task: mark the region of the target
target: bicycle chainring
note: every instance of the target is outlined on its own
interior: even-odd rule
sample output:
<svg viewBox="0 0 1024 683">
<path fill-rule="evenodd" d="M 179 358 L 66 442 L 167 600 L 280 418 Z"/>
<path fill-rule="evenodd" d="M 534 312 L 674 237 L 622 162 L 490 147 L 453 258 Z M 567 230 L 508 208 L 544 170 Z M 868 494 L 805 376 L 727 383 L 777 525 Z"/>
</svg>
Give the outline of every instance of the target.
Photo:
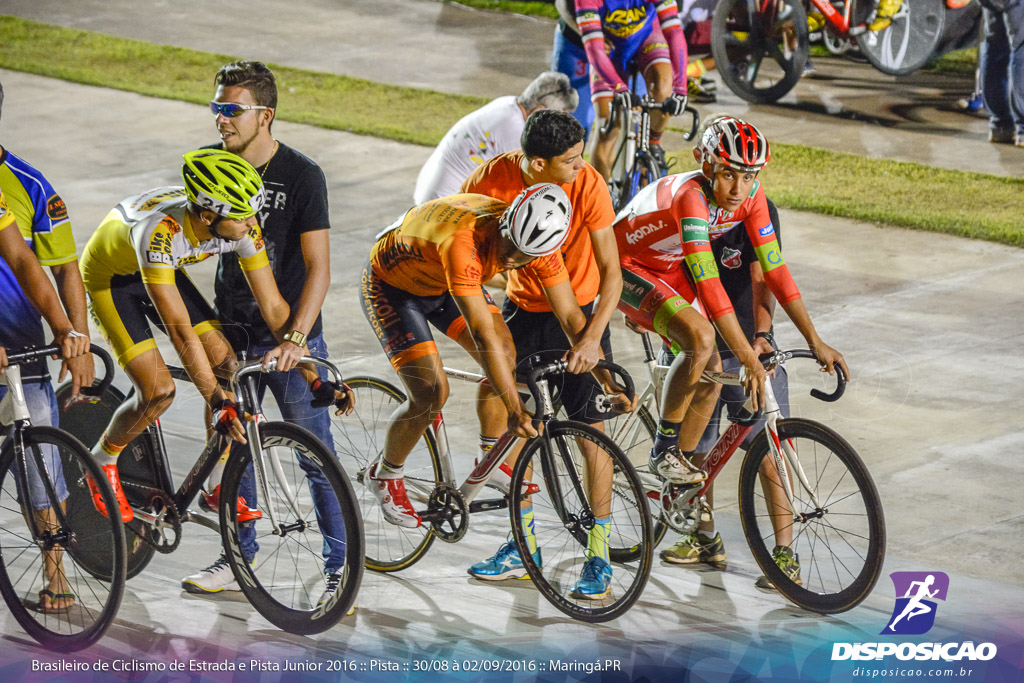
<svg viewBox="0 0 1024 683">
<path fill-rule="evenodd" d="M 664 480 L 662 487 L 660 500 L 663 520 L 669 527 L 681 534 L 692 533 L 696 528 L 707 507 L 704 499 L 696 496 L 702 486 L 674 484 Z"/>
<path fill-rule="evenodd" d="M 141 539 L 161 554 L 168 554 L 176 550 L 181 541 L 182 531 L 182 525 L 180 513 L 173 502 L 161 495 L 156 495 L 150 499 L 149 504 L 145 506 L 145 511 L 156 517 L 156 524 L 142 522 L 138 523 L 146 530 L 139 535 Z"/>
<path fill-rule="evenodd" d="M 441 484 L 431 493 L 428 503 L 428 510 L 433 516 L 431 523 L 432 531 L 437 538 L 446 543 L 454 543 L 462 539 L 468 530 L 469 522 L 469 512 L 465 499 L 457 488 L 449 484 Z"/>
</svg>

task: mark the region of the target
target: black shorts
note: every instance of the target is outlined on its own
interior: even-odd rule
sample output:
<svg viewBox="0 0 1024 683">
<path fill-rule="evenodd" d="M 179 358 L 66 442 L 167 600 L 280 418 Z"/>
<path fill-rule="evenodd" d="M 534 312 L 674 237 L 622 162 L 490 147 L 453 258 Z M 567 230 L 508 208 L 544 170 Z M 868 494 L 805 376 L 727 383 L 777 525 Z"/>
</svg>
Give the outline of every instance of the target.
<svg viewBox="0 0 1024 683">
<path fill-rule="evenodd" d="M 555 315 L 550 312 L 529 312 L 519 307 L 509 299 L 505 299 L 502 311 L 504 319 L 509 328 L 516 348 L 517 358 L 517 379 L 523 382 L 523 374 L 532 357 L 539 356 L 543 363 L 560 359 L 571 346 Z M 614 415 L 609 411 L 603 410 L 604 391 L 590 373 L 577 375 L 566 373 L 551 378 L 549 384 L 565 408 L 569 418 L 591 424 L 605 420 Z M 601 347 L 607 360 L 612 360 L 610 341 L 610 330 L 606 326 L 601 339 Z M 588 319 L 592 316 L 594 306 L 593 302 L 581 307 Z"/>
<path fill-rule="evenodd" d="M 111 276 L 109 288 L 89 290 L 89 308 L 96 326 L 112 347 L 118 362 L 122 367 L 145 351 L 157 348 L 150 322 L 155 324 L 166 333 L 164 324 L 147 292 L 140 272 Z M 177 269 L 174 274 L 176 286 L 188 313 L 190 324 L 198 335 L 219 327 L 216 314 L 183 269 Z"/>
<path fill-rule="evenodd" d="M 456 341 L 466 327 L 466 322 L 453 297 L 449 292 L 434 296 L 417 296 L 386 283 L 367 264 L 362 272 L 360 289 L 363 311 L 393 367 L 397 370 L 405 364 L 415 359 L 438 353 L 431 329 L 430 324 Z M 481 290 L 490 309 L 495 313 L 500 312 L 492 298 L 481 285 Z"/>
</svg>

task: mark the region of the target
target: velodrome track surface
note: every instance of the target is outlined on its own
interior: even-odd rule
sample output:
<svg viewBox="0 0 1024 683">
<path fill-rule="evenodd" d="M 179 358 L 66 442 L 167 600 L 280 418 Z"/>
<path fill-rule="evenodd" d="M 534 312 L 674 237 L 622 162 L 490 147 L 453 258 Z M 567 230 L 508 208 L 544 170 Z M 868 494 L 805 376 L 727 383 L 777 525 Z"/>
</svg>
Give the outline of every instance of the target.
<svg viewBox="0 0 1024 683">
<path fill-rule="evenodd" d="M 839 405 L 824 407 L 805 395 L 817 373 L 794 364 L 794 402 L 802 414 L 823 420 L 846 436 L 868 462 L 885 504 L 889 543 L 885 572 L 934 569 L 951 574 L 951 593 L 932 635 L 939 639 L 976 622 L 978 634 L 1019 622 L 1024 600 L 1019 544 L 1024 525 L 1019 509 L 1024 425 L 1019 409 L 1024 368 L 1019 349 L 1024 337 L 1021 309 L 1024 253 L 1018 249 L 783 210 L 787 259 L 823 338 L 846 354 L 857 379 Z M 220 543 L 215 535 L 192 524 L 176 554 L 156 557 L 146 572 L 130 582 L 116 623 L 90 654 L 98 657 L 205 658 L 365 655 L 407 659 L 419 655 L 451 657 L 588 650 L 615 657 L 639 647 L 670 653 L 675 647 L 702 643 L 729 659 L 780 638 L 796 646 L 832 639 L 874 639 L 892 610 L 892 589 L 885 574 L 866 603 L 844 615 L 825 619 L 796 609 L 779 596 L 759 592 L 751 585 L 759 573 L 744 545 L 730 484 L 721 487 L 719 523 L 730 555 L 727 571 L 691 571 L 656 563 L 647 590 L 632 611 L 612 624 L 597 627 L 570 621 L 545 602 L 528 582 L 484 586 L 465 575 L 466 566 L 492 553 L 508 527 L 502 516 L 474 516 L 468 537 L 456 546 L 437 544 L 419 564 L 395 576 L 365 575 L 357 615 L 316 638 L 290 636 L 269 625 L 241 598 L 199 598 L 179 591 L 179 579 L 214 560 Z M 121 198 L 146 188 L 175 183 L 181 152 L 215 140 L 212 118 L 204 108 L 0 70 L 6 94 L 0 142 L 44 170 L 68 204 L 80 249 L 107 210 Z M 429 149 L 281 122 L 275 125 L 275 136 L 318 160 L 327 175 L 332 204 L 332 283 L 325 331 L 332 353 L 344 371 L 391 373 L 358 307 L 355 284 L 375 232 L 408 206 L 415 177 Z M 184 473 L 204 438 L 195 425 L 200 402 L 183 387 L 165 423 L 176 476 Z M 476 434 L 469 393 L 456 386 L 448 414 L 460 476 L 468 470 Z M 5 611 L 0 619 L 5 661 L 17 666 L 42 656 Z M 288 54 L 269 36 L 245 51 L 221 42 L 215 49 L 294 64 L 299 45 Z M 979 145 L 971 123 L 967 134 L 947 136 L 948 145 L 967 157 L 996 154 L 1007 175 L 1016 171 L 986 143 Z M 618 359 L 642 376 L 636 339 L 616 321 L 613 337 Z M 213 49 L 213 29 L 198 27 L 190 35 L 198 47 Z M 543 65 L 520 70 L 499 92 L 511 92 Z M 451 364 L 468 366 L 470 360 L 443 340 L 442 351 Z M 94 3 L 85 1 L 79 18 L 53 20 L 98 30 L 86 20 Z M 458 10 L 409 1 L 410 11 L 443 14 Z M 777 333 L 783 346 L 798 344 L 799 336 L 785 323 Z M 201 282 L 210 280 L 212 268 L 191 271 Z M 734 482 L 738 457 L 720 481 Z M 175 34 L 173 15 L 164 35 Z"/>
</svg>

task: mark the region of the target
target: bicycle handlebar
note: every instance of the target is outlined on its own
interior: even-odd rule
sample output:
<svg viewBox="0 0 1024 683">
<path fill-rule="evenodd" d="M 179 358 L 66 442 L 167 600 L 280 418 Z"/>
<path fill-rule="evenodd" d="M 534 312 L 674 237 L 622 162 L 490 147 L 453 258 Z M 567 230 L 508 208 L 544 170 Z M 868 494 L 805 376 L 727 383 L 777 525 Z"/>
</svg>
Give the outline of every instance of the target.
<svg viewBox="0 0 1024 683">
<path fill-rule="evenodd" d="M 609 118 L 600 129 L 600 135 L 606 136 L 615 128 L 620 111 L 625 106 L 619 96 L 615 96 L 609 106 Z M 689 131 L 682 134 L 686 141 L 693 140 L 700 125 L 700 115 L 696 108 L 687 103 L 683 112 L 692 115 L 692 123 Z M 640 100 L 640 109 L 646 112 L 663 110 L 665 104 L 654 101 L 649 95 L 644 95 Z"/>
<path fill-rule="evenodd" d="M 768 354 L 764 354 L 759 357 L 766 370 L 778 365 L 792 358 L 803 358 L 817 360 L 816 356 L 812 351 L 804 349 L 787 350 Z M 838 363 L 834 363 L 837 379 L 836 389 L 830 394 L 818 389 L 812 389 L 809 394 L 813 397 L 826 402 L 834 402 L 840 399 L 845 391 L 847 380 L 843 369 Z"/>
<path fill-rule="evenodd" d="M 114 373 L 113 360 L 109 353 L 104 349 L 94 344 L 90 344 L 90 353 L 100 358 L 104 367 L 104 374 L 99 383 L 89 387 L 82 387 L 79 392 L 88 396 L 97 396 L 103 393 L 112 382 Z M 58 346 L 53 345 L 25 350 L 7 356 L 9 365 L 19 365 L 39 359 L 55 355 L 60 356 L 62 349 Z"/>
<path fill-rule="evenodd" d="M 258 358 L 242 363 L 229 380 L 218 376 L 217 380 L 222 388 L 231 390 L 233 385 L 238 385 L 244 376 L 258 372 L 276 372 L 276 359 L 273 359 L 266 369 L 262 367 L 262 360 Z M 315 357 L 305 356 L 300 359 L 299 363 L 308 363 L 324 367 L 340 382 L 344 381 L 340 372 L 330 361 Z M 192 381 L 185 369 L 179 366 L 168 365 L 167 367 L 173 379 L 189 382 Z"/>
<path fill-rule="evenodd" d="M 526 383 L 533 398 L 538 410 L 542 410 L 544 405 L 543 397 L 538 382 L 548 375 L 565 372 L 568 366 L 568 361 L 559 360 L 553 362 L 530 367 L 526 374 Z M 611 372 L 622 384 L 631 403 L 635 395 L 635 385 L 630 375 L 622 366 L 606 360 L 599 360 L 596 367 Z"/>
</svg>

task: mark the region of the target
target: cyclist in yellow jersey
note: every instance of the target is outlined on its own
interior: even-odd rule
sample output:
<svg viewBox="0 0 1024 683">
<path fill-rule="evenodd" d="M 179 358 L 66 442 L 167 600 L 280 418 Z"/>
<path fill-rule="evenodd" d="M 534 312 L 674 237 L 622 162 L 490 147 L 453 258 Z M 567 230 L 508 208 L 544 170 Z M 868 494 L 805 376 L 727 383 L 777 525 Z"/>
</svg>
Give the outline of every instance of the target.
<svg viewBox="0 0 1024 683">
<path fill-rule="evenodd" d="M 214 312 L 181 268 L 220 253 L 236 252 L 263 317 L 280 341 L 291 310 L 279 291 L 268 263 L 256 214 L 267 199 L 260 176 L 250 164 L 234 154 L 220 150 L 199 150 L 187 153 L 182 171 L 185 187 L 161 187 L 126 199 L 111 211 L 89 241 L 82 256 L 82 271 L 93 317 L 136 389 L 134 398 L 121 404 L 92 454 L 104 470 L 115 491 L 124 522 L 134 517 L 121 489 L 116 465 L 119 452 L 162 414 L 174 399 L 175 385 L 156 346 L 148 321 L 154 322 L 168 334 L 188 374 L 213 413 L 215 429 L 244 444 L 244 430 L 231 395 L 219 386 L 213 371 L 230 372 L 235 364 L 233 351 L 219 329 Z M 303 352 L 296 344 L 282 343 L 264 356 L 265 364 L 276 358 L 279 370 L 294 369 Z M 98 489 L 89 481 L 97 509 L 106 514 Z"/>
</svg>

